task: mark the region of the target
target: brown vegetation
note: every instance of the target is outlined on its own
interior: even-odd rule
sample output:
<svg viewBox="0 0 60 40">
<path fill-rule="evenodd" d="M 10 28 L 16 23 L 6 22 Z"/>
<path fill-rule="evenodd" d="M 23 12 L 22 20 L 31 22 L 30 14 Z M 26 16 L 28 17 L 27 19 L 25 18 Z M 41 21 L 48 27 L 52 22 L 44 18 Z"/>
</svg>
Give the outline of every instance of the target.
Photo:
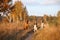
<svg viewBox="0 0 60 40">
<path fill-rule="evenodd" d="M 60 35 L 59 37 L 60 33 L 60 27 L 48 27 L 50 28 L 45 28 L 42 30 L 38 30 L 34 35 L 32 39 L 33 40 L 60 40 Z"/>
<path fill-rule="evenodd" d="M 34 33 L 34 35 L 33 35 L 32 40 L 60 40 L 60 36 L 59 36 L 60 35 L 60 11 L 58 12 L 57 17 L 56 16 L 47 16 L 47 15 L 44 15 L 43 17 L 36 17 L 36 16 L 28 16 L 27 12 L 26 7 L 25 8 L 21 1 L 18 1 L 14 4 L 13 8 L 11 9 L 11 12 L 7 13 L 10 14 L 5 17 L 2 17 L 2 21 L 0 22 L 0 40 L 21 40 L 21 38 L 22 36 L 26 35 L 30 28 L 33 28 L 33 26 L 34 24 L 37 24 L 38 27 L 40 27 L 41 22 L 43 20 L 46 26 L 45 27 L 43 30 L 39 30 L 36 33 Z M 4 10 L 2 9 L 2 10 L 0 9 L 1 11 L 5 11 L 5 7 L 7 9 L 9 8 L 9 5 L 5 4 L 5 2 L 10 2 L 7 0 L 4 1 L 4 4 L 3 7 L 4 7 Z M 47 26 L 47 24 L 50 24 Z M 24 31 L 27 30 L 27 31 Z M 48 27 L 48 26 L 50 26 Z M 24 29 L 26 29 L 24 30 Z M 1 0 L 2 1 L 2 0 Z M 0 5 L 1 6 L 1 5 Z M 1 16 L 0 16 L 1 17 Z M 29 29 L 28 28 L 29 28 Z"/>
</svg>

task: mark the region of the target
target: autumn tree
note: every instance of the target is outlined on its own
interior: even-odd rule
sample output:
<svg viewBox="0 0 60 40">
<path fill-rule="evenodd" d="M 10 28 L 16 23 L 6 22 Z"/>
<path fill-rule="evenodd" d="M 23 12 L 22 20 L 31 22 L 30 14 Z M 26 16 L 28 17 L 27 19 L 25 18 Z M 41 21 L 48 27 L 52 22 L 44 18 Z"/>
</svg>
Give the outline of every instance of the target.
<svg viewBox="0 0 60 40">
<path fill-rule="evenodd" d="M 60 23 L 60 11 L 58 11 L 57 16 L 57 21 L 59 25 Z"/>
<path fill-rule="evenodd" d="M 0 12 L 4 12 L 5 11 L 9 8 L 10 8 L 11 5 L 10 2 L 12 3 L 12 0 L 0 0 Z"/>
<path fill-rule="evenodd" d="M 22 15 L 23 9 L 23 5 L 21 1 L 17 1 L 16 3 L 15 1 L 15 7 L 16 15 L 18 15 L 19 19 L 22 20 Z"/>
<path fill-rule="evenodd" d="M 28 13 L 26 8 L 21 1 L 17 1 L 16 3 L 15 1 L 15 7 L 16 15 L 17 15 L 20 22 L 25 22 L 23 23 L 22 23 L 24 27 L 25 30 L 28 26 L 28 14 L 26 13 Z"/>
<path fill-rule="evenodd" d="M 43 18 L 43 20 L 46 24 L 48 20 L 48 15 L 44 15 Z"/>
<path fill-rule="evenodd" d="M 18 14 L 19 20 L 23 20 L 24 17 L 24 20 L 26 16 L 27 18 L 27 12 L 26 7 L 24 7 L 23 3 L 21 1 L 17 1 L 16 3 L 15 1 L 15 9 L 17 16 Z"/>
<path fill-rule="evenodd" d="M 24 7 L 23 3 L 20 1 L 16 1 L 13 8 L 12 9 L 11 14 L 13 15 L 10 17 L 13 17 L 13 20 L 22 21 L 23 20 L 27 20 L 28 16 L 26 7 Z M 14 10 L 14 11 L 13 12 L 13 10 Z M 16 18 L 15 19 L 15 17 L 16 17 Z M 12 20 L 12 19 L 11 18 L 11 20 Z"/>
<path fill-rule="evenodd" d="M 23 15 L 23 19 L 26 20 L 28 20 L 28 16 L 27 12 L 28 14 L 26 7 L 24 7 Z"/>
<path fill-rule="evenodd" d="M 60 11 L 58 11 L 57 16 L 60 16 Z"/>
<path fill-rule="evenodd" d="M 7 9 L 10 9 L 12 4 L 12 0 L 0 0 L 0 20 L 3 18 L 2 15 L 3 17 L 5 13 L 5 15 L 9 13 L 6 11 L 10 11 Z"/>
</svg>

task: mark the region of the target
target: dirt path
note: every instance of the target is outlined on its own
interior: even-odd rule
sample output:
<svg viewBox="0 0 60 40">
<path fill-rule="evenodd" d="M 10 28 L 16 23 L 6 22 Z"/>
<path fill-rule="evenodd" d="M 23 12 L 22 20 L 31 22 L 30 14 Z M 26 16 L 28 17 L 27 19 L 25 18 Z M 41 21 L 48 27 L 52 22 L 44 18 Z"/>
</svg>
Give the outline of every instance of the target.
<svg viewBox="0 0 60 40">
<path fill-rule="evenodd" d="M 29 32 L 31 33 L 28 33 L 28 35 L 26 39 L 24 40 L 31 40 L 32 36 L 33 36 L 33 32 Z"/>
<path fill-rule="evenodd" d="M 31 39 L 33 34 L 35 33 L 31 30 L 32 31 L 30 31 L 25 35 L 22 37 L 21 36 L 21 40 L 30 40 Z"/>
</svg>

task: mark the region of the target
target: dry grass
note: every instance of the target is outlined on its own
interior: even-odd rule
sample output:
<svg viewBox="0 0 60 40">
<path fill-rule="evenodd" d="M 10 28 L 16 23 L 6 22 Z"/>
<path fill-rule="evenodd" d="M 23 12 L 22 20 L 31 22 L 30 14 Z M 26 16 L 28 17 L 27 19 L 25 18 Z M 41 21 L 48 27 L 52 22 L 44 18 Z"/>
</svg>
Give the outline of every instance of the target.
<svg viewBox="0 0 60 40">
<path fill-rule="evenodd" d="M 60 27 L 48 27 L 50 28 L 45 28 L 42 30 L 38 30 L 34 35 L 32 39 L 33 40 L 60 40 Z"/>
<path fill-rule="evenodd" d="M 17 40 L 18 36 L 19 38 L 19 40 L 20 40 L 20 37 L 24 34 L 26 33 L 23 31 L 24 27 L 23 28 L 24 25 L 20 23 L 3 23 L 1 24 L 0 25 L 0 40 Z"/>
<path fill-rule="evenodd" d="M 27 34 L 30 30 L 31 29 L 25 29 L 24 31 L 24 27 L 25 25 L 21 22 L 17 23 L 1 23 L 0 26 L 0 40 L 22 40 L 24 39 Z M 22 38 L 23 38 L 23 39 L 22 39 Z"/>
</svg>

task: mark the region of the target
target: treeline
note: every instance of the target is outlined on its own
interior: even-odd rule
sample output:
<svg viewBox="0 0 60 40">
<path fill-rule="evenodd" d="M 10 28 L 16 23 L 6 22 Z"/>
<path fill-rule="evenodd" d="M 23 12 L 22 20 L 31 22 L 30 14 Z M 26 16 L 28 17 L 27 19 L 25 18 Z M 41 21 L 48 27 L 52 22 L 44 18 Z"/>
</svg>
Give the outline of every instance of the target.
<svg viewBox="0 0 60 40">
<path fill-rule="evenodd" d="M 36 25 L 41 24 L 42 19 L 44 22 L 44 23 L 48 23 L 50 25 L 55 25 L 56 26 L 60 24 L 60 11 L 58 11 L 57 16 L 50 16 L 52 15 L 49 16 L 45 14 L 44 16 L 29 16 L 29 21 L 31 21 L 33 24 L 33 22 L 38 24 Z"/>
</svg>

